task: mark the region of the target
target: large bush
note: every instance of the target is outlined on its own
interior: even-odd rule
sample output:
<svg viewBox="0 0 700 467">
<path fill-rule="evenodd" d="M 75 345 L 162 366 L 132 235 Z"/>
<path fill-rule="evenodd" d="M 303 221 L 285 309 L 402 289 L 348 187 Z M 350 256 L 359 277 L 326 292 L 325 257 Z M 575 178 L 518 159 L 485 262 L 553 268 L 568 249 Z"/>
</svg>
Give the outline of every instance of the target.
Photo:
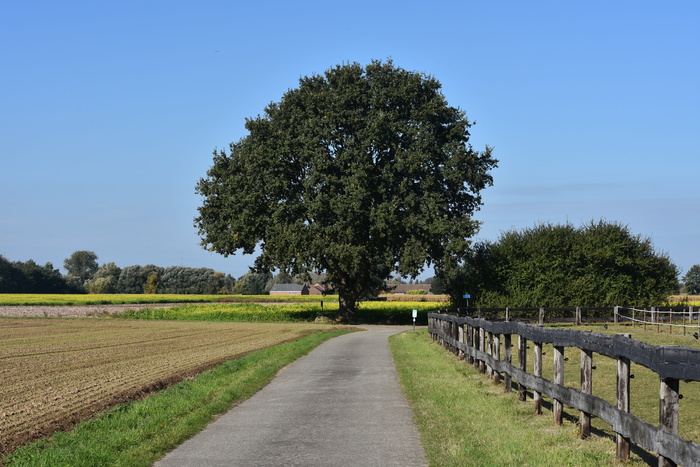
<svg viewBox="0 0 700 467">
<path fill-rule="evenodd" d="M 513 230 L 502 233 L 497 242 L 484 242 L 476 245 L 470 257 L 456 276 L 449 278 L 450 293 L 457 300 L 465 293 L 471 293 L 471 305 L 484 307 L 581 306 L 606 306 L 639 304 L 652 305 L 662 303 L 678 286 L 678 270 L 666 255 L 655 251 L 650 239 L 632 234 L 627 227 L 619 224 L 600 221 L 590 223 L 577 228 L 570 224 L 562 225 L 542 224 L 521 231 Z"/>
</svg>

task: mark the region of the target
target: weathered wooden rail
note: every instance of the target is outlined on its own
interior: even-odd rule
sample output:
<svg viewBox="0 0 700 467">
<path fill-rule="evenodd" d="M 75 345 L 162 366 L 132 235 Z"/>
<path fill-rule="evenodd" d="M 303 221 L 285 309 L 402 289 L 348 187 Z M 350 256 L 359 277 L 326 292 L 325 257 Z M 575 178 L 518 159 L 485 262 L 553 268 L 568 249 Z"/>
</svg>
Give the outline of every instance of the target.
<svg viewBox="0 0 700 467">
<path fill-rule="evenodd" d="M 521 322 L 493 321 L 470 317 L 461 317 L 440 313 L 429 313 L 428 318 L 429 334 L 453 352 L 460 355 L 498 382 L 503 381 L 505 391 L 511 391 L 513 378 L 517 383 L 519 400 L 526 401 L 526 389 L 532 390 L 536 413 L 541 413 L 542 394 L 552 398 L 555 423 L 562 424 L 564 405 L 580 410 L 581 437 L 590 437 L 592 415 L 608 423 L 617 435 L 617 458 L 624 460 L 629 458 L 630 442 L 659 454 L 659 466 L 700 466 L 700 445 L 678 436 L 679 381 L 700 381 L 700 349 L 671 346 L 653 346 L 633 340 L 627 334 L 610 336 L 588 331 L 546 328 Z M 659 426 L 654 426 L 629 413 L 630 403 L 630 363 L 641 365 L 658 374 L 660 379 Z M 591 394 L 593 352 L 617 360 L 617 406 Z M 566 346 L 579 349 L 581 356 L 581 389 L 577 390 L 564 386 L 564 355 Z M 554 381 L 542 377 L 542 344 L 551 344 L 554 349 Z M 527 341 L 532 342 L 534 347 L 534 375 L 527 372 Z M 517 366 L 512 364 L 513 348 L 513 336 L 517 336 Z M 501 338 L 505 356 L 500 356 Z"/>
</svg>

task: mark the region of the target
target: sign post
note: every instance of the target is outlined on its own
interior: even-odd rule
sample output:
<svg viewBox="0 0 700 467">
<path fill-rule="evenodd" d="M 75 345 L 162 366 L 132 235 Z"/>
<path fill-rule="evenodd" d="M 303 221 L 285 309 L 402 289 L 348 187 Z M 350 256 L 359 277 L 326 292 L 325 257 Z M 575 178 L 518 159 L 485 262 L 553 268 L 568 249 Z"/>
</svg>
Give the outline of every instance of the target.
<svg viewBox="0 0 700 467">
<path fill-rule="evenodd" d="M 415 331 L 416 322 L 417 314 L 417 310 L 414 309 L 412 312 L 413 324 L 413 330 Z"/>
<path fill-rule="evenodd" d="M 467 309 L 469 306 L 469 302 L 470 294 L 465 294 L 464 293 L 463 298 L 465 298 L 467 303 Z"/>
</svg>

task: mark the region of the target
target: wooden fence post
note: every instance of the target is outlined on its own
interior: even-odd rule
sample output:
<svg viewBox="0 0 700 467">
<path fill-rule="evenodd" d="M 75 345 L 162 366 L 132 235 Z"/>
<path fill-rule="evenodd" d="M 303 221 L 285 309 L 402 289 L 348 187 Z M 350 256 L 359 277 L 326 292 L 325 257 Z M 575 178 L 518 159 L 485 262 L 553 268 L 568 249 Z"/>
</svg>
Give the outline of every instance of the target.
<svg viewBox="0 0 700 467">
<path fill-rule="evenodd" d="M 500 361 L 501 357 L 500 352 L 500 334 L 493 334 L 493 356 L 495 359 Z M 493 376 L 494 384 L 498 385 L 501 381 L 501 374 L 494 369 L 493 372 Z"/>
<path fill-rule="evenodd" d="M 539 312 L 539 325 L 544 325 L 545 319 L 545 311 L 543 307 L 540 307 Z"/>
<path fill-rule="evenodd" d="M 465 343 L 465 338 L 464 325 L 458 325 L 458 342 L 463 343 Z M 464 351 L 460 349 L 459 354 L 460 360 L 464 360 L 465 358 L 465 353 Z"/>
<path fill-rule="evenodd" d="M 494 334 L 491 332 L 487 332 L 486 353 L 493 358 L 494 355 Z M 494 378 L 494 370 L 491 365 L 487 364 L 486 367 L 486 374 L 489 379 Z"/>
<path fill-rule="evenodd" d="M 485 331 L 483 328 L 479 328 L 479 349 L 480 351 L 485 353 L 486 347 L 486 338 Z M 485 361 L 480 359 L 479 362 L 479 372 L 483 374 L 484 373 L 486 372 L 486 368 Z"/>
<path fill-rule="evenodd" d="M 554 383 L 561 386 L 564 386 L 564 346 L 554 346 Z M 563 417 L 563 405 L 561 401 L 554 399 L 553 404 L 554 420 L 556 425 L 562 425 Z"/>
<path fill-rule="evenodd" d="M 623 357 L 617 357 L 617 408 L 622 411 L 626 412 L 630 412 L 630 359 Z M 616 453 L 619 460 L 629 460 L 630 450 L 630 440 L 618 433 L 616 436 L 617 440 Z M 631 337 L 631 334 L 621 334 L 626 337 Z"/>
<path fill-rule="evenodd" d="M 614 324 L 618 324 L 619 322 L 619 306 L 615 306 L 614 309 Z"/>
<path fill-rule="evenodd" d="M 542 377 L 542 343 L 538 342 L 534 342 L 534 375 L 538 377 Z M 542 414 L 542 395 L 540 391 L 533 390 L 534 412 L 535 414 L 540 415 Z"/>
<path fill-rule="evenodd" d="M 527 357 L 527 339 L 519 334 L 518 339 L 518 358 L 519 370 L 526 371 L 527 363 L 526 365 Z M 526 388 L 524 384 L 520 381 L 518 381 L 518 398 L 521 402 L 526 400 Z"/>
<path fill-rule="evenodd" d="M 576 325 L 581 325 L 582 321 L 581 313 L 581 309 L 580 307 L 576 307 L 576 314 L 575 319 Z"/>
<path fill-rule="evenodd" d="M 456 324 L 458 323 L 452 323 L 452 339 L 456 341 L 459 340 L 459 329 L 458 331 L 459 325 Z M 452 349 L 452 353 L 456 355 L 459 355 L 459 349 L 460 348 L 453 344 Z"/>
<path fill-rule="evenodd" d="M 469 348 L 473 348 L 474 347 L 473 338 L 473 329 L 471 325 L 467 324 L 466 327 L 465 331 L 466 337 L 466 343 Z M 468 356 L 466 359 L 467 363 L 472 364 L 473 364 L 474 360 L 472 356 Z"/>
<path fill-rule="evenodd" d="M 679 380 L 671 378 L 662 378 L 660 384 L 659 426 L 663 430 L 674 434 L 678 434 L 678 422 Z M 670 459 L 659 455 L 658 462 L 658 467 L 675 467 L 677 464 Z"/>
<path fill-rule="evenodd" d="M 592 394 L 592 351 L 582 349 L 581 352 L 580 366 L 581 380 L 581 392 L 585 394 Z M 581 410 L 580 415 L 580 423 L 581 427 L 580 435 L 582 439 L 590 438 L 591 422 L 591 415 Z"/>
<path fill-rule="evenodd" d="M 473 338 L 474 348 L 478 350 L 481 350 L 480 336 L 480 328 L 474 327 L 472 328 L 473 334 Z M 473 360 L 473 362 L 475 369 L 479 370 L 480 366 L 480 361 L 476 356 Z"/>
<path fill-rule="evenodd" d="M 512 364 L 512 347 L 511 334 L 504 334 L 504 359 L 508 364 Z M 507 372 L 504 376 L 504 392 L 511 392 L 512 379 L 511 374 Z"/>
</svg>

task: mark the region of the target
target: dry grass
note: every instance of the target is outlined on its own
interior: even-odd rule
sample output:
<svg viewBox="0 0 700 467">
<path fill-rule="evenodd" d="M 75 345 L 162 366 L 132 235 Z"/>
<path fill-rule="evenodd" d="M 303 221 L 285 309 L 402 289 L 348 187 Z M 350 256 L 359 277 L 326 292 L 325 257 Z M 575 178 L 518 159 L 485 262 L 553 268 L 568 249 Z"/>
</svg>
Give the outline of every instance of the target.
<svg viewBox="0 0 700 467">
<path fill-rule="evenodd" d="M 668 303 L 679 304 L 700 305 L 700 295 L 691 295 L 683 294 L 681 295 L 673 295 L 668 297 Z"/>
</svg>

